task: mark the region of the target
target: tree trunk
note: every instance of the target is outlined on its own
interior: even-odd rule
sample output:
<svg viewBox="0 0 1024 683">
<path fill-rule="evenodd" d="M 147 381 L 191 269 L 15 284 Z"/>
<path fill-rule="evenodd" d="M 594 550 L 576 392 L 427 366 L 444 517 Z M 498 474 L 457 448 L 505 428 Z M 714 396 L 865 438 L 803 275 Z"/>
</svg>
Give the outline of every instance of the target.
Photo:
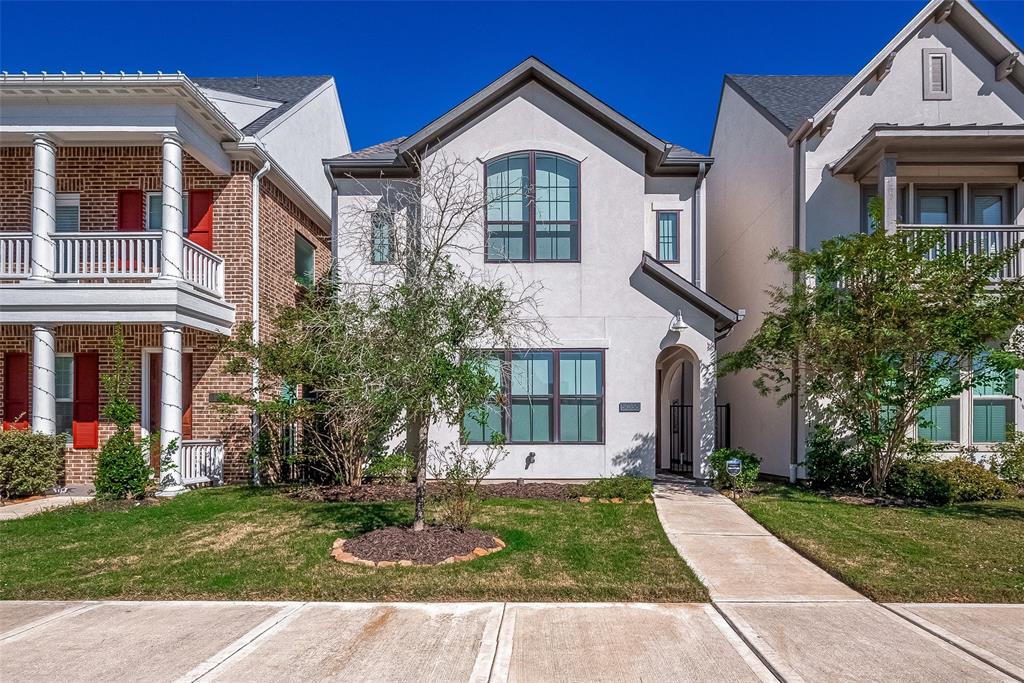
<svg viewBox="0 0 1024 683">
<path fill-rule="evenodd" d="M 407 430 L 407 447 L 414 463 L 414 475 L 416 488 L 413 532 L 423 531 L 425 526 L 425 509 L 427 466 L 427 447 L 429 432 L 429 422 L 423 415 L 413 415 L 410 419 Z"/>
</svg>

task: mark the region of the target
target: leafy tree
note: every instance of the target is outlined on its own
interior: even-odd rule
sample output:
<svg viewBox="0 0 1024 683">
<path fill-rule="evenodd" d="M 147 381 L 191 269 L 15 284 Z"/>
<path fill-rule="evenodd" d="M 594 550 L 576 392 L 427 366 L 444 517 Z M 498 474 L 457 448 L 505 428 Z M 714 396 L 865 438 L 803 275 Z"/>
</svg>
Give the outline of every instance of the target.
<svg viewBox="0 0 1024 683">
<path fill-rule="evenodd" d="M 160 438 L 152 434 L 140 441 L 135 438 L 134 425 L 139 421 L 138 410 L 127 396 L 131 382 L 131 366 L 125 357 L 125 343 L 122 326 L 117 324 L 111 340 L 113 362 L 112 373 L 101 375 L 101 382 L 107 401 L 102 412 L 104 418 L 114 423 L 117 432 L 104 443 L 99 455 L 94 485 L 97 496 L 112 498 L 138 498 L 144 495 L 152 473 L 146 458 L 152 440 Z"/>
<path fill-rule="evenodd" d="M 1019 342 L 1010 341 L 1016 328 L 1024 321 L 1024 280 L 996 278 L 1022 247 L 1014 244 L 1004 251 L 990 250 L 986 244 L 975 244 L 973 249 L 947 249 L 941 230 L 888 234 L 878 228 L 872 232 L 829 239 L 814 251 L 774 251 L 770 257 L 786 264 L 793 275 L 793 284 L 769 290 L 771 303 L 762 325 L 740 350 L 720 358 L 720 374 L 752 369 L 760 373 L 754 384 L 763 394 L 778 393 L 782 402 L 797 394 L 814 419 L 849 437 L 854 447 L 867 454 L 874 488 L 882 491 L 896 457 L 912 449 L 912 432 L 923 411 L 979 383 L 1005 381 L 1006 373 L 1024 365 Z M 881 206 L 876 202 L 871 208 L 876 217 Z"/>
</svg>

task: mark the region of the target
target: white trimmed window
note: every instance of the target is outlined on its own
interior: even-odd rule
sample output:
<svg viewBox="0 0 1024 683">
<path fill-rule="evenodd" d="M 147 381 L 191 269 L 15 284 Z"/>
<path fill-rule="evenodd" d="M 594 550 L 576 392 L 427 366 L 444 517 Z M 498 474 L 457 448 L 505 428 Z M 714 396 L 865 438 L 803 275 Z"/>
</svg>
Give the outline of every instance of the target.
<svg viewBox="0 0 1024 683">
<path fill-rule="evenodd" d="M 80 231 L 80 196 L 76 193 L 61 193 L 56 195 L 56 231 L 59 233 L 76 232 Z"/>
<path fill-rule="evenodd" d="M 162 193 L 157 192 L 146 193 L 145 229 L 148 231 L 158 231 L 162 229 Z M 189 214 L 188 193 L 184 192 L 182 199 L 182 229 L 184 237 L 188 235 L 189 219 Z"/>
<path fill-rule="evenodd" d="M 57 434 L 66 434 L 70 441 L 72 432 L 74 389 L 74 360 L 72 354 L 58 354 L 55 359 L 55 417 Z"/>
</svg>

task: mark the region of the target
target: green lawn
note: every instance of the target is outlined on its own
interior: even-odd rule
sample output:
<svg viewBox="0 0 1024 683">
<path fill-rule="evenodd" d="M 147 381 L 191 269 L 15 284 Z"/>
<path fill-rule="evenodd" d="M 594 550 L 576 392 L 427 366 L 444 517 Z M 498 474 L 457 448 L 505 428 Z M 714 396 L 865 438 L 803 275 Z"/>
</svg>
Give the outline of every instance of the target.
<svg viewBox="0 0 1024 683">
<path fill-rule="evenodd" d="M 705 601 L 706 591 L 671 547 L 658 521 L 653 504 L 604 505 L 554 501 L 497 499 L 484 501 L 478 525 L 508 542 L 505 551 L 469 562 L 439 567 L 372 569 L 338 563 L 329 556 L 332 541 L 388 525 L 407 524 L 411 519 L 412 503 L 320 503 L 295 500 L 280 490 L 225 487 L 194 492 L 155 505 L 89 504 L 0 523 L 0 599 L 253 599 L 326 600 Z"/>
<path fill-rule="evenodd" d="M 860 506 L 831 500 L 791 486 L 775 486 L 764 493 L 739 500 L 741 507 L 785 542 L 851 586 L 879 602 L 1024 602 L 1024 498 L 926 508 L 903 508 Z"/>
</svg>

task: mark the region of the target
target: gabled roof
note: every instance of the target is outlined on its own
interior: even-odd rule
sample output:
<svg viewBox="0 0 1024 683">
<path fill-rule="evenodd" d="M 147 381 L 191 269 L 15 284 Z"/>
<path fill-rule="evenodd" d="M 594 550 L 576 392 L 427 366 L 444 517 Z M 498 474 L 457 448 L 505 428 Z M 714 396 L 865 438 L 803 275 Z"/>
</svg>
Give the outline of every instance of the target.
<svg viewBox="0 0 1024 683">
<path fill-rule="evenodd" d="M 968 0 L 931 0 L 864 68 L 789 135 L 790 145 L 809 135 L 868 80 L 885 71 L 885 64 L 889 57 L 913 37 L 922 26 L 931 21 L 953 23 L 967 37 L 974 46 L 990 59 L 998 79 L 1006 78 L 1024 90 L 1024 63 L 1021 59 L 1020 49 L 997 27 Z M 1007 70 L 1000 75 L 1000 69 Z"/>
<path fill-rule="evenodd" d="M 696 173 L 701 164 L 710 165 L 713 159 L 658 138 L 534 57 L 530 57 L 441 116 L 407 137 L 379 144 L 334 159 L 324 160 L 327 166 L 340 172 L 367 171 L 376 168 L 383 170 L 407 167 L 406 161 L 442 140 L 494 104 L 532 80 L 540 83 L 566 101 L 645 152 L 647 171 L 653 173 L 671 173 L 673 169 Z"/>
<path fill-rule="evenodd" d="M 787 135 L 815 113 L 850 81 L 853 76 L 781 75 L 748 75 L 730 74 L 725 76 L 725 81 L 732 84 L 735 90 L 783 132 Z"/>
<path fill-rule="evenodd" d="M 648 252 L 644 251 L 640 267 L 641 272 L 647 275 L 712 318 L 714 322 L 715 330 L 719 338 L 724 337 L 732 327 L 742 319 L 742 315 L 730 308 L 671 269 Z"/>
<path fill-rule="evenodd" d="M 244 127 L 242 131 L 249 135 L 255 134 L 267 127 L 270 123 L 283 115 L 333 77 L 329 76 L 295 76 L 273 77 L 258 76 L 256 77 L 219 77 L 193 78 L 192 81 L 202 88 L 260 99 L 280 104 Z"/>
</svg>

